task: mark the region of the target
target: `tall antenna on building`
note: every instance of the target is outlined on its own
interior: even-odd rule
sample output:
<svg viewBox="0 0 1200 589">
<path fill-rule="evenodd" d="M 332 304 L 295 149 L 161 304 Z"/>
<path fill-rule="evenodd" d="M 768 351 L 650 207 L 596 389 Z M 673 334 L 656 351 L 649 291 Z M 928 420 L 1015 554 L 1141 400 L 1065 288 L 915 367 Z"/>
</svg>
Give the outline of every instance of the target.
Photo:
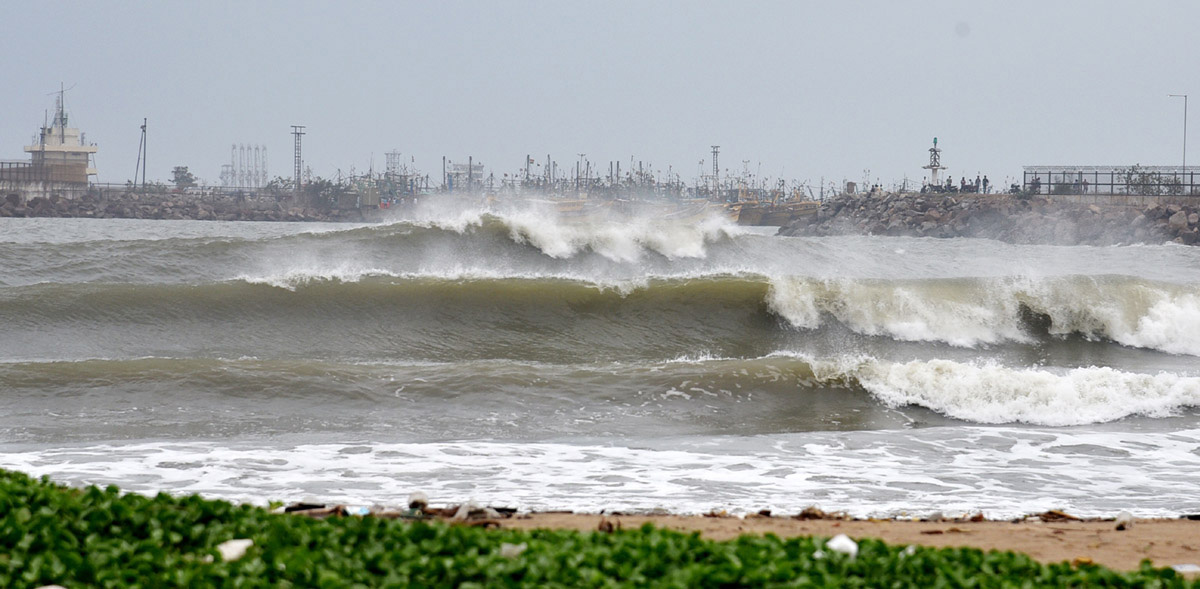
<svg viewBox="0 0 1200 589">
<path fill-rule="evenodd" d="M 301 190 L 301 182 L 302 160 L 301 145 L 305 127 L 300 125 L 292 125 L 294 138 L 294 189 L 296 200 L 299 201 Z"/>
<path fill-rule="evenodd" d="M 57 117 L 59 125 L 59 136 L 60 144 L 65 143 L 65 127 L 66 123 L 65 106 L 65 89 L 63 89 L 63 85 L 60 81 L 60 90 L 58 99 L 57 110 L 58 110 Z"/>
<path fill-rule="evenodd" d="M 385 153 L 386 163 L 385 174 L 389 176 L 398 176 L 400 173 L 401 164 L 400 163 L 401 151 L 393 150 Z"/>
</svg>

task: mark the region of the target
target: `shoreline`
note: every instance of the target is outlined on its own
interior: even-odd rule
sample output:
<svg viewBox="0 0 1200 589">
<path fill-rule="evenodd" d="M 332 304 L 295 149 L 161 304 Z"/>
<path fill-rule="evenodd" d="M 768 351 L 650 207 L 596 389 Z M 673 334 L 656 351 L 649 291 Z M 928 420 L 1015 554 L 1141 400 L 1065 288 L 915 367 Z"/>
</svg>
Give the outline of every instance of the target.
<svg viewBox="0 0 1200 589">
<path fill-rule="evenodd" d="M 1023 553 L 1044 564 L 1068 563 L 1094 563 L 1119 571 L 1136 571 L 1147 558 L 1157 568 L 1174 568 L 1192 578 L 1200 577 L 1200 514 L 1166 518 L 1131 518 L 1126 512 L 1115 518 L 1081 518 L 1055 510 L 1008 520 L 986 519 L 981 513 L 957 518 L 857 519 L 811 507 L 795 515 L 774 515 L 767 511 L 739 516 L 722 511 L 705 514 L 637 513 L 580 513 L 569 511 L 520 512 L 514 509 L 485 507 L 472 503 L 437 508 L 428 506 L 422 494 L 415 494 L 408 509 L 375 507 L 369 508 L 302 502 L 276 508 L 273 512 L 322 519 L 332 517 L 376 517 L 414 521 L 420 520 L 497 529 L 534 530 L 539 529 L 610 533 L 619 530 L 634 530 L 646 524 L 683 533 L 697 533 L 706 540 L 727 541 L 746 535 L 774 535 L 784 539 L 796 537 L 833 537 L 842 533 L 857 541 L 869 537 L 896 546 L 914 545 L 937 548 L 958 547 Z"/>
<path fill-rule="evenodd" d="M 566 530 L 591 531 L 607 527 L 630 529 L 649 523 L 659 527 L 688 533 L 695 532 L 708 539 L 729 540 L 745 534 L 774 534 L 782 538 L 801 536 L 831 537 L 843 533 L 853 539 L 874 538 L 895 545 L 918 545 L 932 547 L 964 547 L 1024 553 L 1042 563 L 1089 561 L 1117 570 L 1135 571 L 1143 559 L 1150 559 L 1155 567 L 1172 567 L 1178 565 L 1200 565 L 1200 521 L 1185 519 L 1137 519 L 1129 529 L 1117 530 L 1114 520 L 1046 521 L 950 520 L 942 521 L 798 519 L 784 516 L 713 517 L 701 515 L 615 515 L 560 513 L 530 513 L 496 521 L 501 528 L 526 529 L 544 528 Z"/>
</svg>

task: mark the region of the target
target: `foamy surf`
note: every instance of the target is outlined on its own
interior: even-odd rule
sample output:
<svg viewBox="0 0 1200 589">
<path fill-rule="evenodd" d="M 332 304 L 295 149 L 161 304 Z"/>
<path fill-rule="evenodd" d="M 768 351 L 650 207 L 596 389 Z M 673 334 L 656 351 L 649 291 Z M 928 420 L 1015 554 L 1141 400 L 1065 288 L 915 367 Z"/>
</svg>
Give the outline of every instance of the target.
<svg viewBox="0 0 1200 589">
<path fill-rule="evenodd" d="M 597 223 L 571 224 L 533 213 L 527 212 L 500 216 L 499 220 L 510 228 L 510 236 L 516 243 L 529 244 L 548 256 L 559 259 L 566 259 L 588 252 L 596 253 L 611 261 L 622 263 L 634 263 L 649 255 L 656 254 L 669 259 L 706 258 L 709 244 L 741 234 L 740 230 L 728 220 L 714 216 L 698 224 L 666 222 L 644 218 L 602 221 Z"/>
<path fill-rule="evenodd" d="M 1182 409 L 1200 406 L 1200 377 L 1163 373 L 1151 375 L 1126 372 L 1107 367 L 1095 367 L 1055 370 L 1040 368 L 1014 369 L 993 363 L 971 364 L 941 360 L 900 363 L 866 361 L 849 370 L 863 388 L 889 406 L 918 405 L 961 420 L 984 424 L 1024 423 L 1048 426 L 1069 426 L 1109 422 L 1132 416 L 1161 418 L 1179 414 Z"/>
<path fill-rule="evenodd" d="M 1033 341 L 1040 329 L 1053 336 L 1076 335 L 1091 339 L 1106 339 L 1125 345 L 1200 356 L 1200 296 L 1194 287 L 1119 277 L 980 278 L 900 280 L 819 279 L 795 276 L 771 280 L 766 302 L 795 328 L 816 329 L 829 317 L 863 335 L 889 337 L 903 341 L 941 342 L 962 347 Z"/>
<path fill-rule="evenodd" d="M 578 220 L 560 213 L 553 202 L 528 201 L 516 203 L 500 208 L 464 205 L 445 209 L 422 207 L 404 220 L 393 222 L 390 227 L 395 228 L 410 225 L 467 235 L 473 232 L 493 230 L 506 233 L 513 243 L 532 246 L 545 255 L 557 259 L 567 259 L 591 252 L 617 263 L 634 263 L 653 253 L 669 259 L 705 258 L 709 244 L 748 233 L 728 218 L 714 211 L 699 220 L 622 214 L 607 209 Z"/>
<path fill-rule="evenodd" d="M 250 274 L 237 275 L 234 280 L 251 284 L 267 285 L 295 292 L 297 288 L 313 284 L 327 282 L 355 283 L 372 278 L 390 277 L 395 278 L 400 277 L 396 273 L 380 268 L 363 267 L 352 263 L 344 263 L 336 267 L 320 266 L 300 266 L 256 275 Z"/>
<path fill-rule="evenodd" d="M 1200 509 L 1189 474 L 1200 470 L 1200 429 L 1172 433 L 1100 432 L 972 427 L 715 438 L 702 441 L 673 440 L 666 443 L 515 443 L 476 441 L 402 444 L 362 441 L 347 443 L 142 443 L 11 450 L 0 455 L 0 466 L 77 485 L 120 483 L 125 491 L 191 493 L 258 504 L 309 498 L 359 505 L 401 505 L 413 490 L 425 491 L 435 505 L 451 505 L 470 500 L 523 510 L 640 511 L 664 509 L 677 513 L 703 513 L 717 508 L 745 514 L 768 508 L 779 514 L 796 513 L 811 505 L 860 517 L 885 517 L 983 512 L 990 518 L 1006 518 L 1060 508 L 1079 516 L 1108 516 L 1125 509 L 1140 517 L 1171 517 Z"/>
</svg>

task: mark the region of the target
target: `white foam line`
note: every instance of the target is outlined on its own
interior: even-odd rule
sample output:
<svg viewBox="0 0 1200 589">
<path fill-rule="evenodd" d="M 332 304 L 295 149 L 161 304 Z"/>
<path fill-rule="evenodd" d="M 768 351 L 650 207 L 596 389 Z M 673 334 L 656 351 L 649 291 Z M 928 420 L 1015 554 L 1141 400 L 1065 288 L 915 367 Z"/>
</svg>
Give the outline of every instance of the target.
<svg viewBox="0 0 1200 589">
<path fill-rule="evenodd" d="M 1117 433 L 972 427 L 882 432 L 815 433 L 681 444 L 674 450 L 549 443 L 526 444 L 491 442 L 312 444 L 281 447 L 224 446 L 213 443 L 105 445 L 0 453 L 1 466 L 73 484 L 116 484 L 129 491 L 189 493 L 260 504 L 267 499 L 290 501 L 310 497 L 345 503 L 399 505 L 414 489 L 426 492 L 437 505 L 472 500 L 529 510 L 571 509 L 579 511 L 664 509 L 681 513 L 697 513 L 720 507 L 738 513 L 766 508 L 792 514 L 811 504 L 860 516 L 898 516 L 933 512 L 960 513 L 981 510 L 994 519 L 1063 508 L 1079 516 L 1105 516 L 1127 509 L 1139 517 L 1160 517 L 1200 511 L 1200 498 L 1194 493 L 1200 478 L 1200 429 L 1166 433 L 1121 432 Z"/>
</svg>

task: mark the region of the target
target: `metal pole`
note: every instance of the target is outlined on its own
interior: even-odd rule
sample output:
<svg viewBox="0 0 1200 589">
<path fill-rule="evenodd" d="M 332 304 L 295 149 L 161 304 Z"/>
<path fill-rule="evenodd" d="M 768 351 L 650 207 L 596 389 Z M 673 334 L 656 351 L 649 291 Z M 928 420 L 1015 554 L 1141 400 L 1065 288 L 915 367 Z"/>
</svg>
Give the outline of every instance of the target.
<svg viewBox="0 0 1200 589">
<path fill-rule="evenodd" d="M 147 119 L 144 117 L 142 128 L 143 141 L 142 142 L 143 147 L 142 168 L 142 189 L 145 190 L 146 182 L 146 172 L 148 157 L 148 142 L 146 133 L 147 131 Z"/>
<path fill-rule="evenodd" d="M 143 155 L 143 149 L 145 141 L 145 118 L 141 130 L 142 132 L 139 141 L 137 160 L 137 164 L 135 168 L 135 173 L 132 179 L 132 187 L 136 189 L 138 181 L 138 177 L 141 170 Z M 45 132 L 42 133 L 43 142 L 44 144 Z M 44 156 L 44 149 L 43 151 L 43 158 Z"/>
<path fill-rule="evenodd" d="M 1188 94 L 1172 94 L 1168 97 L 1180 97 L 1184 98 L 1184 102 L 1183 135 L 1183 156 L 1181 174 L 1181 189 L 1186 175 L 1186 149 L 1187 127 Z"/>
</svg>

